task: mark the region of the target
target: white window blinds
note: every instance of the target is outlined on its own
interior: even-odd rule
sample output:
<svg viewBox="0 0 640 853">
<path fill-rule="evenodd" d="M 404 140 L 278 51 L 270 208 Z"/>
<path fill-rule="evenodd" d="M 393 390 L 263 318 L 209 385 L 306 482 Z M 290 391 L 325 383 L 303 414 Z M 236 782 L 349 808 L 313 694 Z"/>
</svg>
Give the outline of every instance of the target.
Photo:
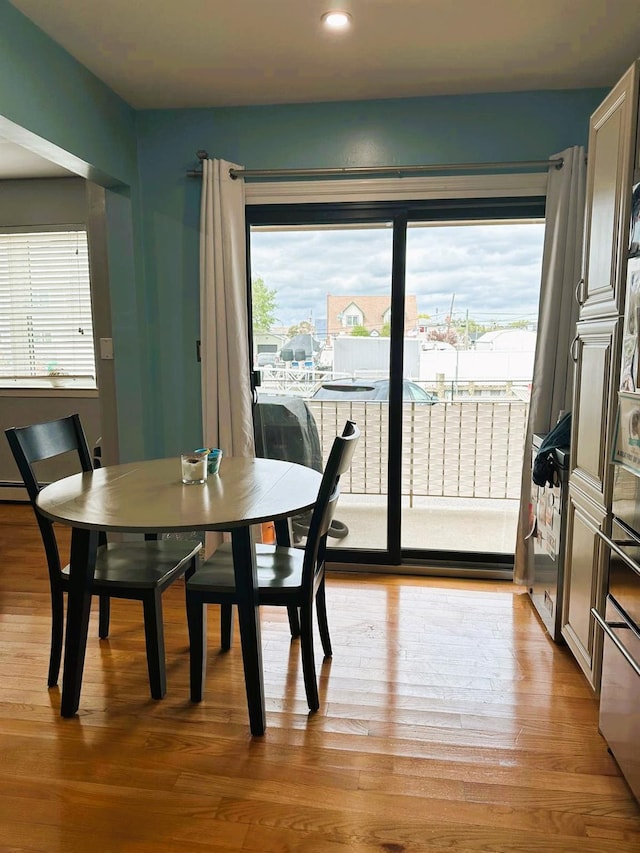
<svg viewBox="0 0 640 853">
<path fill-rule="evenodd" d="M 95 366 L 87 240 L 86 231 L 70 231 L 18 233 L 0 233 L 0 376 L 16 379 L 65 375 L 79 377 L 91 377 L 95 388 Z"/>
</svg>

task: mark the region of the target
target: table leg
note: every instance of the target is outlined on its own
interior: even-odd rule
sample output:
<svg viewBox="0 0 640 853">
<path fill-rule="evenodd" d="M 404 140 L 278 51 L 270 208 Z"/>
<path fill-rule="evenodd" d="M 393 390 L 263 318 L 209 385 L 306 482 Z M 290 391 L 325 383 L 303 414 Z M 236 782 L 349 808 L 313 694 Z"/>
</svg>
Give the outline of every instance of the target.
<svg viewBox="0 0 640 853">
<path fill-rule="evenodd" d="M 78 710 L 86 646 L 91 603 L 91 585 L 94 577 L 98 538 L 97 532 L 74 528 L 72 534 L 70 561 L 70 571 L 67 608 L 61 715 L 65 717 L 73 717 Z"/>
<path fill-rule="evenodd" d="M 276 541 L 278 545 L 285 547 L 291 547 L 292 542 L 291 527 L 291 519 L 287 518 L 277 519 L 274 523 L 276 535 Z"/>
<path fill-rule="evenodd" d="M 248 526 L 232 530 L 232 542 L 238 613 L 246 689 L 251 731 L 253 735 L 263 735 L 265 728 L 265 708 L 260 625 L 259 616 L 257 575 L 254 550 L 252 546 L 251 530 Z"/>
</svg>

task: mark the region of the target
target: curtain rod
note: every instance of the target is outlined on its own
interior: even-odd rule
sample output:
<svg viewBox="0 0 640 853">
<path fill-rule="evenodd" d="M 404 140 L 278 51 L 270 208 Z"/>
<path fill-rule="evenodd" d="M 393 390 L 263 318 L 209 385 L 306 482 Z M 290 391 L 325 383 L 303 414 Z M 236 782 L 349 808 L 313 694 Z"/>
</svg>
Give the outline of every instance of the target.
<svg viewBox="0 0 640 853">
<path fill-rule="evenodd" d="M 393 175 L 400 177 L 410 173 L 490 170 L 504 170 L 528 168 L 562 168 L 565 159 L 561 157 L 544 160 L 537 160 L 491 163 L 471 163 L 394 166 L 369 166 L 357 167 L 270 169 L 229 169 L 230 178 L 287 177 L 344 177 L 368 175 Z M 202 170 L 188 170 L 187 177 L 202 177 Z M 197 151 L 197 156 L 200 161 L 208 159 L 207 151 Z"/>
</svg>

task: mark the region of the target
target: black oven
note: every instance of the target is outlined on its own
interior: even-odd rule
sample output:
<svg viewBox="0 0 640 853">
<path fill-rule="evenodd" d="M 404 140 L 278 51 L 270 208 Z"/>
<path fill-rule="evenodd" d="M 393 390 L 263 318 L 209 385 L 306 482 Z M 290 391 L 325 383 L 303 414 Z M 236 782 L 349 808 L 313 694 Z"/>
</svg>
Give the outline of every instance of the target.
<svg viewBox="0 0 640 853">
<path fill-rule="evenodd" d="M 594 608 L 591 613 L 604 632 L 604 646 L 600 703 L 599 728 L 636 798 L 640 801 L 640 535 L 614 518 L 611 538 L 599 534 L 609 552 L 609 581 L 604 614 Z"/>
</svg>

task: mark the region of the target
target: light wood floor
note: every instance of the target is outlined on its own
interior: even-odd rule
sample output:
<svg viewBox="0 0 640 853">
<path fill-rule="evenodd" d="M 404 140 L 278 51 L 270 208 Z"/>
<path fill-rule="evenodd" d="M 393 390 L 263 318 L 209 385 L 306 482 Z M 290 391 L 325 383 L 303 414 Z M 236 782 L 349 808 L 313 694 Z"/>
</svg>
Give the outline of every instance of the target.
<svg viewBox="0 0 640 853">
<path fill-rule="evenodd" d="M 228 654 L 218 653 L 217 608 L 211 608 L 209 674 L 205 699 L 199 706 L 189 703 L 187 637 L 181 586 L 164 595 L 169 693 L 161 703 L 149 699 L 140 605 L 115 600 L 110 640 L 98 642 L 96 616 L 92 620 L 80 712 L 73 721 L 59 718 L 60 691 L 47 689 L 49 602 L 42 551 L 30 507 L 0 505 L 0 850 L 78 853 L 177 851 L 249 851 L 257 853 L 410 853 L 421 851 L 547 852 L 640 851 L 640 812 L 597 730 L 597 703 L 567 649 L 556 647 L 545 634 L 522 589 L 500 583 L 355 576 L 330 577 L 327 595 L 335 657 L 321 669 L 321 711 L 307 715 L 297 643 L 290 643 L 286 614 L 277 609 L 262 611 L 268 728 L 264 738 L 250 738 L 238 642 Z"/>
</svg>

